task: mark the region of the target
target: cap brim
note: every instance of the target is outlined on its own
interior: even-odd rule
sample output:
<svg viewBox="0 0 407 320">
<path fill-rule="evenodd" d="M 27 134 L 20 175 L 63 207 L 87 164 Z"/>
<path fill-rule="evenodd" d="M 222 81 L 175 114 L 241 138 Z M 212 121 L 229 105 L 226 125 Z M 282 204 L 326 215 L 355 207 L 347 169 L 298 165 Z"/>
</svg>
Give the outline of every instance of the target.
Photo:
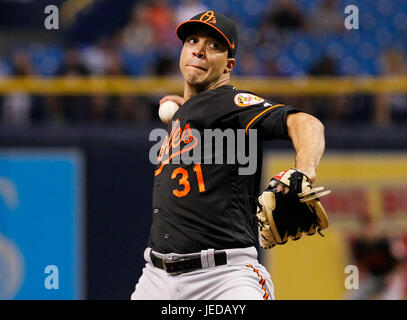
<svg viewBox="0 0 407 320">
<path fill-rule="evenodd" d="M 176 33 L 179 39 L 183 41 L 184 41 L 187 36 L 188 36 L 187 29 L 188 26 L 196 25 L 201 24 L 208 26 L 211 28 L 225 40 L 228 46 L 229 50 L 233 50 L 231 44 L 229 40 L 224 33 L 215 26 L 207 22 L 199 20 L 190 20 L 180 23 L 176 29 Z"/>
</svg>

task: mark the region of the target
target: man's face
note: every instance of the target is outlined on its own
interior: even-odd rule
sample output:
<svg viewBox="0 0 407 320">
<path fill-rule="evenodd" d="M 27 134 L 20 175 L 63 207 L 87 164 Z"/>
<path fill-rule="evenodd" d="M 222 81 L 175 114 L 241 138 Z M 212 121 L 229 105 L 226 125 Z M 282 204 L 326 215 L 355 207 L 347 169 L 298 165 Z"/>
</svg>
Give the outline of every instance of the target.
<svg viewBox="0 0 407 320">
<path fill-rule="evenodd" d="M 228 72 L 228 68 L 230 68 L 230 60 L 235 60 L 228 58 L 228 49 L 226 44 L 214 38 L 207 30 L 202 29 L 198 29 L 189 35 L 185 40 L 181 53 L 179 65 L 185 81 L 189 85 L 197 88 L 201 90 L 210 87 L 210 85 L 217 82 L 221 76 Z"/>
</svg>

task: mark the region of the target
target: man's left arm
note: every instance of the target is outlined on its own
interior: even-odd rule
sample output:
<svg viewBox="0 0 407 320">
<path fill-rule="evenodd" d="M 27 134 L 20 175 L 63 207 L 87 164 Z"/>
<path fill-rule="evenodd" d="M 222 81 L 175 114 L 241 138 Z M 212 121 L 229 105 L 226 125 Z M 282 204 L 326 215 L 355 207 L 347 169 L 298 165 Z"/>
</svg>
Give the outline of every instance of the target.
<svg viewBox="0 0 407 320">
<path fill-rule="evenodd" d="M 297 240 L 301 238 L 303 232 L 308 235 L 312 235 L 328 227 L 329 223 L 328 217 L 319 198 L 328 195 L 331 191 L 321 186 L 314 188 L 304 175 L 314 182 L 316 178 L 316 170 L 321 159 L 325 148 L 324 127 L 320 121 L 311 115 L 301 112 L 287 114 L 286 121 L 288 137 L 292 140 L 296 152 L 295 169 L 289 169 L 281 172 L 272 178 L 268 186 L 257 200 L 258 206 L 257 212 L 260 247 L 267 248 L 284 244 L 290 239 Z"/>
<path fill-rule="evenodd" d="M 311 182 L 314 182 L 316 178 L 316 170 L 324 151 L 325 147 L 324 126 L 318 119 L 311 115 L 301 112 L 296 113 L 292 113 L 287 116 L 287 123 L 288 133 L 293 143 L 294 148 L 296 152 L 295 165 L 296 169 L 307 175 Z"/>
</svg>

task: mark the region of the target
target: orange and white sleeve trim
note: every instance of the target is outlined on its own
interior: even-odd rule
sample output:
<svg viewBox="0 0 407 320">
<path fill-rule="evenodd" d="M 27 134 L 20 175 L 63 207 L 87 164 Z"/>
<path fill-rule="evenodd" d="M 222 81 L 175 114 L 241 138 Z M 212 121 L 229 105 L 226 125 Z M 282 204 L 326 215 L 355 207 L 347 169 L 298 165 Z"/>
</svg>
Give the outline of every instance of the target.
<svg viewBox="0 0 407 320">
<path fill-rule="evenodd" d="M 284 106 L 284 104 L 276 104 L 266 109 L 254 117 L 247 125 L 245 129 L 245 131 L 246 135 L 251 125 L 260 117 L 269 111 L 277 107 Z"/>
</svg>

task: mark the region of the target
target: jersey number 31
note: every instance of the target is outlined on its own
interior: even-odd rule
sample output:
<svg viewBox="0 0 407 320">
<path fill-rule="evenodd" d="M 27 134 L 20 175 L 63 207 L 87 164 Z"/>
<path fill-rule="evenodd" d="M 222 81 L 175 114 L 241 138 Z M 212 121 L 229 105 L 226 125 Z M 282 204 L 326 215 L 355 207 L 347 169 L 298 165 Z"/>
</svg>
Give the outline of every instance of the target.
<svg viewBox="0 0 407 320">
<path fill-rule="evenodd" d="M 188 172 L 185 168 L 179 167 L 175 169 L 174 170 L 171 176 L 171 180 L 177 178 L 177 176 L 181 175 L 181 176 L 178 181 L 180 185 L 184 186 L 183 190 L 180 190 L 176 189 L 172 191 L 175 196 L 181 198 L 179 197 L 184 197 L 189 193 L 191 189 L 189 180 L 188 179 Z M 198 182 L 199 192 L 205 192 L 205 186 L 203 178 L 202 169 L 200 164 L 196 164 L 193 169 L 196 175 L 197 181 Z"/>
</svg>

